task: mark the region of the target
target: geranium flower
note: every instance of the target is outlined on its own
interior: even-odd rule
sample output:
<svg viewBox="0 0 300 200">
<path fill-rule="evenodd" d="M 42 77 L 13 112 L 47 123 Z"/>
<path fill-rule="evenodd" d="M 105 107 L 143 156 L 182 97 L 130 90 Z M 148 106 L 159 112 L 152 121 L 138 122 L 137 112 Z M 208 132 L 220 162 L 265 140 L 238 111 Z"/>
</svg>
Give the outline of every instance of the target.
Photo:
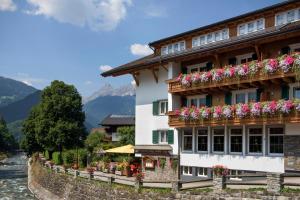
<svg viewBox="0 0 300 200">
<path fill-rule="evenodd" d="M 200 74 L 198 73 L 193 73 L 192 76 L 191 80 L 192 78 L 192 83 L 196 84 L 200 83 L 201 79 Z"/>
<path fill-rule="evenodd" d="M 296 111 L 300 111 L 300 99 L 296 99 L 293 101 L 293 105 Z"/>
<path fill-rule="evenodd" d="M 192 120 L 196 120 L 199 119 L 199 113 L 200 115 L 199 110 L 197 107 L 192 107 L 191 110 L 190 115 Z"/>
<path fill-rule="evenodd" d="M 293 107 L 293 105 L 292 101 L 288 100 L 287 101 L 281 100 L 280 100 L 277 105 L 279 111 L 283 113 L 283 114 L 287 114 L 290 113 Z"/>
<path fill-rule="evenodd" d="M 254 102 L 256 103 L 252 103 L 250 107 L 251 107 L 250 112 L 252 116 L 260 116 L 261 112 L 261 103 L 259 102 Z"/>
<path fill-rule="evenodd" d="M 222 111 L 225 118 L 231 118 L 232 116 L 233 110 L 231 106 L 227 105 L 228 106 L 223 106 L 223 107 Z"/>
<path fill-rule="evenodd" d="M 236 114 L 239 118 L 243 118 L 248 115 L 248 114 L 250 110 L 248 104 L 237 104 L 236 107 Z"/>
<path fill-rule="evenodd" d="M 222 79 L 222 78 L 224 71 L 223 69 L 214 69 L 216 70 L 212 70 L 211 75 L 212 73 L 212 80 L 215 81 L 221 81 Z"/>
<path fill-rule="evenodd" d="M 210 109 L 206 107 L 201 107 L 200 110 L 200 114 L 201 118 L 206 119 L 208 119 L 210 114 Z"/>
<path fill-rule="evenodd" d="M 266 60 L 264 64 L 265 64 L 264 67 L 265 72 L 268 73 L 274 73 L 278 68 L 278 61 L 275 59 L 268 59 L 270 60 Z"/>
<path fill-rule="evenodd" d="M 294 62 L 294 58 L 291 56 L 288 55 L 286 56 L 281 57 L 280 61 L 279 66 L 283 71 L 284 73 L 288 72 L 291 68 Z"/>
<path fill-rule="evenodd" d="M 211 73 L 209 72 L 203 72 L 201 75 L 201 82 L 204 82 L 202 83 L 207 82 L 208 82 L 211 76 Z"/>
<path fill-rule="evenodd" d="M 191 75 L 189 74 L 185 75 L 183 75 L 181 82 L 182 86 L 186 87 L 190 87 L 192 82 Z"/>
<path fill-rule="evenodd" d="M 213 118 L 218 119 L 220 119 L 222 116 L 222 107 L 220 106 L 215 106 L 213 109 Z"/>
</svg>

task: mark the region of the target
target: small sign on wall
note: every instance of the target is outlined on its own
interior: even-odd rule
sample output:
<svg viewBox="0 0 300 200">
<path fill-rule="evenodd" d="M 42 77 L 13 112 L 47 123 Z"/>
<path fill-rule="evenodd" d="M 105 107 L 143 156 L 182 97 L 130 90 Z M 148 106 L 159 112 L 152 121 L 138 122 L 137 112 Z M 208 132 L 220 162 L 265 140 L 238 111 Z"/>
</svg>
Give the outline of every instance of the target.
<svg viewBox="0 0 300 200">
<path fill-rule="evenodd" d="M 144 158 L 144 161 L 145 165 L 144 163 L 145 168 L 150 169 L 156 168 L 155 167 L 155 160 L 149 157 L 145 157 L 147 158 Z"/>
</svg>

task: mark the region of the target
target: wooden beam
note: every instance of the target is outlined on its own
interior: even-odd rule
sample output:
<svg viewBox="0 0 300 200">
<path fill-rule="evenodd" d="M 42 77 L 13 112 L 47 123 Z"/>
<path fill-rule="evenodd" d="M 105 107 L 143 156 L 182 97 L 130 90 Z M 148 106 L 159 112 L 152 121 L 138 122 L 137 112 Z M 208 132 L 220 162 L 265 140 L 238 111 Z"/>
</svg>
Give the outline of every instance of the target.
<svg viewBox="0 0 300 200">
<path fill-rule="evenodd" d="M 260 87 L 261 85 L 257 82 L 253 82 L 249 83 L 250 85 L 251 86 L 256 87 Z"/>
<path fill-rule="evenodd" d="M 139 73 L 132 73 L 133 79 L 135 80 L 136 86 L 139 86 Z"/>
<path fill-rule="evenodd" d="M 245 83 L 241 83 L 243 84 L 239 84 L 238 87 L 244 89 L 249 88 L 249 85 Z"/>
<path fill-rule="evenodd" d="M 214 57 L 216 61 L 217 68 L 220 68 L 221 66 L 220 60 L 218 54 L 216 53 L 215 52 Z"/>
<path fill-rule="evenodd" d="M 160 66 L 168 72 L 168 68 L 164 65 L 162 65 Z"/>
<path fill-rule="evenodd" d="M 151 69 L 150 69 L 156 82 L 157 84 L 158 82 L 158 75 L 157 71 L 158 73 L 158 69 L 153 68 Z"/>
<path fill-rule="evenodd" d="M 272 79 L 270 80 L 272 84 L 280 85 L 281 83 L 281 81 L 277 79 Z"/>
<path fill-rule="evenodd" d="M 284 82 L 289 83 L 293 83 L 294 82 L 292 78 L 288 77 L 284 77 L 282 78 Z"/>
<path fill-rule="evenodd" d="M 260 49 L 258 44 L 255 44 L 254 46 L 257 57 L 260 62 L 261 60 L 261 54 Z"/>
</svg>

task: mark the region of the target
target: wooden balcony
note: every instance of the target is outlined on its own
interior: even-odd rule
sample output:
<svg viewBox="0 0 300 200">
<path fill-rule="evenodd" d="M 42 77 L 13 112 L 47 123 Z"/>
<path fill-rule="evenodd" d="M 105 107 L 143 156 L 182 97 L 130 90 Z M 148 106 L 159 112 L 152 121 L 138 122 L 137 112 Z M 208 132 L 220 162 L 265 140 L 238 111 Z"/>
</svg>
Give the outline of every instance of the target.
<svg viewBox="0 0 300 200">
<path fill-rule="evenodd" d="M 169 93 L 176 94 L 186 95 L 201 94 L 213 93 L 218 92 L 227 92 L 232 90 L 252 88 L 255 87 L 261 87 L 273 85 L 275 84 L 278 85 L 291 83 L 295 81 L 296 74 L 292 71 L 285 73 L 278 71 L 272 74 L 267 74 L 263 73 L 262 69 L 259 69 L 255 76 L 249 76 L 242 78 L 227 78 L 222 80 L 218 82 L 214 81 L 207 81 L 209 82 L 193 85 L 190 87 L 183 87 L 180 82 L 176 80 L 176 78 L 168 81 L 169 87 Z"/>
<path fill-rule="evenodd" d="M 233 118 L 229 119 L 210 119 L 206 120 L 186 121 L 179 119 L 179 116 L 176 115 L 174 111 L 172 111 L 168 113 L 169 117 L 169 122 L 168 122 L 170 127 L 178 128 L 195 127 L 202 127 L 213 126 L 211 127 L 219 126 L 223 126 L 227 125 L 231 126 L 250 125 L 259 125 L 268 124 L 266 125 L 274 124 L 295 123 L 300 123 L 300 113 L 298 112 L 291 112 L 290 114 L 282 116 L 278 115 L 267 117 L 248 117 L 241 119 L 234 116 Z"/>
</svg>

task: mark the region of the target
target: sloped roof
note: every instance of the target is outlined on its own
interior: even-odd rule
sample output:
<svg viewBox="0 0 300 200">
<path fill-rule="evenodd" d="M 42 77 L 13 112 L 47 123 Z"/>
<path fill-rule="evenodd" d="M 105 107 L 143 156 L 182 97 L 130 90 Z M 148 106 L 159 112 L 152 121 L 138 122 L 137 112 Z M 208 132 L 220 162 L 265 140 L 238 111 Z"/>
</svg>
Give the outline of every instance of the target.
<svg viewBox="0 0 300 200">
<path fill-rule="evenodd" d="M 135 124 L 135 116 L 131 115 L 108 115 L 107 117 L 103 119 L 100 123 L 100 125 L 104 126 L 115 125 L 125 125 L 134 126 Z"/>
</svg>

